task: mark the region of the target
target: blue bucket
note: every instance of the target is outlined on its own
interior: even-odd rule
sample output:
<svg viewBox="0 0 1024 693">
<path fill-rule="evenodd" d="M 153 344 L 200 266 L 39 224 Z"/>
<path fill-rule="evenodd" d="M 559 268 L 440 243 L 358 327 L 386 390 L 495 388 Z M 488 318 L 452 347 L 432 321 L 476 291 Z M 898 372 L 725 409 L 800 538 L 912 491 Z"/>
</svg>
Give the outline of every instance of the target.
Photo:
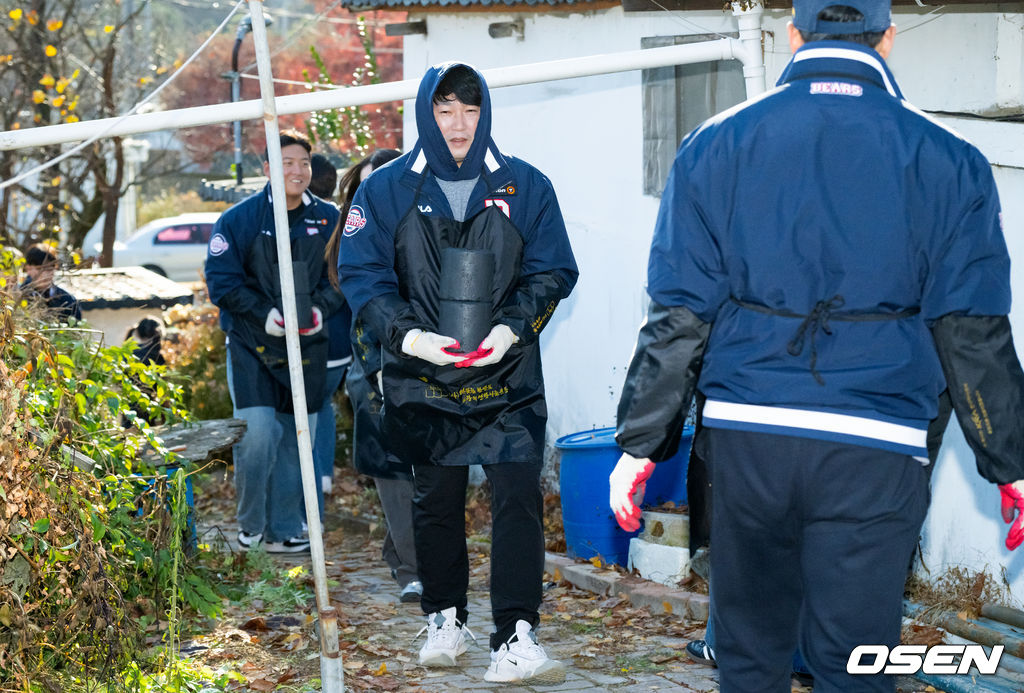
<svg viewBox="0 0 1024 693">
<path fill-rule="evenodd" d="M 624 532 L 618 525 L 610 509 L 608 477 L 622 453 L 614 439 L 615 428 L 611 427 L 569 434 L 558 439 L 554 446 L 561 451 L 560 466 L 560 490 L 564 531 L 569 557 L 586 559 L 599 555 L 605 563 L 627 565 L 629 540 L 638 534 Z M 687 503 L 686 475 L 693 428 L 688 425 L 683 432 L 677 455 L 657 465 L 647 484 L 643 506 L 650 507 L 671 501 L 678 505 Z"/>
</svg>

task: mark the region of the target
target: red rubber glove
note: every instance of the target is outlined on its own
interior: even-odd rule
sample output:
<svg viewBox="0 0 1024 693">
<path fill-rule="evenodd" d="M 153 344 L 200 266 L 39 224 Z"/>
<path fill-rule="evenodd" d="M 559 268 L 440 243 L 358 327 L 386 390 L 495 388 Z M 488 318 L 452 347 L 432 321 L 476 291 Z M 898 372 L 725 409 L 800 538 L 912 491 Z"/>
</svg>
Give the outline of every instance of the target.
<svg viewBox="0 0 1024 693">
<path fill-rule="evenodd" d="M 456 368 L 471 367 L 479 367 L 493 364 L 499 362 L 504 356 L 512 345 L 518 342 L 518 338 L 507 325 L 499 324 L 493 327 L 487 336 L 481 342 L 476 350 L 467 354 L 464 360 L 456 364 Z"/>
<path fill-rule="evenodd" d="M 323 327 L 323 320 L 322 313 L 318 307 L 314 306 L 312 308 L 312 326 L 308 328 L 300 329 L 298 331 L 300 335 L 305 336 L 317 334 Z"/>
<path fill-rule="evenodd" d="M 1008 550 L 1014 550 L 1024 542 L 1024 480 L 998 486 L 1001 493 L 1001 511 L 1005 523 L 1013 523 L 1009 530 L 1005 543 Z"/>
<path fill-rule="evenodd" d="M 627 532 L 637 531 L 640 525 L 641 510 L 638 506 L 643 498 L 647 481 L 653 472 L 655 464 L 648 458 L 637 459 L 624 452 L 609 477 L 610 491 L 610 506 L 620 527 Z"/>
</svg>

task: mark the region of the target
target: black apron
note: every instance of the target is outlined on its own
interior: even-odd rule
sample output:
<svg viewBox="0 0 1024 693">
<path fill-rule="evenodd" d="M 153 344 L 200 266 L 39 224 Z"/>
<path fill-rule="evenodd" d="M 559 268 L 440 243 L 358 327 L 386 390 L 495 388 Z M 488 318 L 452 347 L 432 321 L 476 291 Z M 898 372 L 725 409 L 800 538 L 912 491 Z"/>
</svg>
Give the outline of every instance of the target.
<svg viewBox="0 0 1024 693">
<path fill-rule="evenodd" d="M 547 416 L 538 341 L 527 346 L 513 345 L 499 363 L 488 366 L 460 368 L 452 366 L 439 367 L 421 359 L 383 351 L 384 432 L 391 452 L 403 463 L 416 464 L 461 465 L 541 461 Z M 496 270 L 492 286 L 492 327 L 499 309 L 512 297 L 519 282 L 523 245 L 521 235 L 498 206 L 491 206 L 464 222 L 419 214 L 415 203 L 401 221 L 395 233 L 395 269 L 399 279 L 399 292 L 421 320 L 436 332 L 438 322 L 441 250 L 448 247 L 488 250 L 494 253 Z"/>
<path fill-rule="evenodd" d="M 358 358 L 353 360 L 346 375 L 345 388 L 353 410 L 353 460 L 355 468 L 359 473 L 373 477 L 386 479 L 411 478 L 409 466 L 399 463 L 389 452 L 381 428 L 382 398 L 374 384 L 375 376 L 364 372 L 364 362 Z"/>
<path fill-rule="evenodd" d="M 243 316 L 233 316 L 229 345 L 231 355 L 236 408 L 271 406 L 280 412 L 293 413 L 293 407 L 285 337 L 270 336 L 265 329 L 265 316 L 259 325 Z M 302 214 L 290 231 L 294 279 L 297 297 L 310 293 L 318 285 L 325 269 L 324 256 L 325 241 L 320 233 L 311 235 L 295 228 L 305 226 Z M 324 389 L 328 351 L 328 333 L 325 325 L 317 334 L 299 337 L 307 410 L 314 413 L 321 408 L 326 394 Z M 253 285 L 270 297 L 274 305 L 283 313 L 275 236 L 260 233 L 251 246 L 246 261 L 246 269 L 252 273 Z M 257 228 L 268 228 L 264 223 Z"/>
</svg>

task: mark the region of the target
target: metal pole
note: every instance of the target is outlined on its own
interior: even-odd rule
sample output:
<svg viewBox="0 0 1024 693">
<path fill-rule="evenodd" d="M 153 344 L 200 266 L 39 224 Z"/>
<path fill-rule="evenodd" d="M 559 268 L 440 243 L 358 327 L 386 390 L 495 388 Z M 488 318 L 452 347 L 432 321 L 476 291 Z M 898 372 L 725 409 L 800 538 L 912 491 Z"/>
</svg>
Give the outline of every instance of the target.
<svg viewBox="0 0 1024 693">
<path fill-rule="evenodd" d="M 764 65 L 759 51 L 751 51 L 738 39 L 724 38 L 711 41 L 599 55 L 481 70 L 491 89 L 496 88 L 666 66 L 735 59 L 747 66 Z M 238 119 L 257 119 L 262 117 L 260 101 L 251 100 L 232 104 L 218 104 L 152 113 L 0 132 L 0 151 L 83 140 L 95 135 L 109 137 L 229 122 Z M 420 79 L 335 89 L 279 97 L 276 101 L 277 113 L 292 114 L 415 98 Z M 748 94 L 758 91 L 756 79 L 745 70 Z"/>
<path fill-rule="evenodd" d="M 240 76 L 238 70 L 238 55 L 244 34 L 241 23 L 240 24 L 232 52 L 231 67 L 231 103 L 237 103 L 240 99 Z M 234 120 L 233 126 L 234 160 L 235 167 L 236 185 L 241 186 L 243 181 L 242 164 L 242 125 L 241 120 Z"/>
<path fill-rule="evenodd" d="M 320 630 L 322 690 L 326 693 L 340 693 L 344 690 L 342 660 L 339 646 L 336 611 L 329 604 L 323 541 L 319 514 L 318 499 L 302 367 L 288 224 L 281 152 L 271 64 L 261 0 L 248 0 L 255 46 L 270 169 L 270 181 L 273 197 L 278 203 L 273 206 L 291 388 L 303 490 L 305 504 Z"/>
</svg>

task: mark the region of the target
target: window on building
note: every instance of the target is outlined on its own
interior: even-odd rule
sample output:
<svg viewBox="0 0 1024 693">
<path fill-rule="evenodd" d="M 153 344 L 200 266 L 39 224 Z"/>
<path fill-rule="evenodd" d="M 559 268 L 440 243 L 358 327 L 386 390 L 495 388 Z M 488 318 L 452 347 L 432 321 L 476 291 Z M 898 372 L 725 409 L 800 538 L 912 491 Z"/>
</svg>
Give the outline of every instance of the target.
<svg viewBox="0 0 1024 693">
<path fill-rule="evenodd" d="M 642 71 L 644 171 L 643 193 L 660 197 L 676 152 L 683 137 L 708 118 L 743 101 L 746 95 L 741 63 L 732 60 L 655 68 Z M 643 49 L 720 39 L 722 35 L 704 34 L 697 35 L 648 37 L 641 39 Z"/>
</svg>

